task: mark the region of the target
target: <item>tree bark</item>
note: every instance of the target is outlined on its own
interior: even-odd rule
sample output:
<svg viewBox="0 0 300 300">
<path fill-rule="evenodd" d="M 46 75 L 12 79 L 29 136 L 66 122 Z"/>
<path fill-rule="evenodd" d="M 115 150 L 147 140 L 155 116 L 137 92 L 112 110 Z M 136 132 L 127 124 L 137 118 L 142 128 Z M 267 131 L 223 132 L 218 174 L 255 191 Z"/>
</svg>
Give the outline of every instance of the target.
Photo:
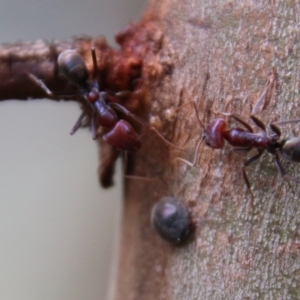
<svg viewBox="0 0 300 300">
<path fill-rule="evenodd" d="M 299 5 L 290 1 L 167 1 L 151 1 L 142 21 L 156 28 L 157 36 L 161 36 L 161 48 L 155 61 L 166 71 L 146 83 L 152 105 L 149 115 L 154 124 L 160 124 L 163 134 L 177 145 L 185 149 L 187 153 L 180 153 L 169 148 L 155 136 L 145 138 L 142 151 L 135 154 L 135 174 L 159 178 L 161 183 L 149 183 L 130 180 L 126 181 L 126 196 L 123 215 L 119 269 L 115 299 L 298 299 L 300 287 L 299 230 L 299 188 L 297 183 L 282 181 L 271 155 L 267 154 L 255 164 L 247 169 L 254 196 L 253 206 L 251 196 L 242 177 L 242 163 L 256 152 L 247 155 L 234 152 L 227 146 L 221 150 L 213 150 L 205 145 L 201 145 L 196 167 L 192 168 L 175 160 L 178 156 L 192 161 L 196 144 L 204 133 L 197 121 L 192 105 L 188 105 L 177 112 L 175 108 L 191 100 L 196 101 L 203 123 L 221 116 L 214 113 L 225 111 L 237 114 L 247 121 L 274 68 L 276 73 L 275 83 L 269 93 L 262 113 L 257 114 L 265 123 L 298 117 L 299 69 Z M 174 247 L 159 238 L 149 224 L 151 208 L 159 198 L 170 195 L 177 197 L 188 207 L 196 227 L 194 239 L 188 246 Z M 288 169 L 293 175 L 297 175 L 300 166 L 289 164 Z M 284 126 L 283 136 L 291 136 L 292 126 Z"/>
<path fill-rule="evenodd" d="M 177 156 L 192 161 L 197 143 L 204 132 L 198 122 L 192 105 L 187 105 L 179 110 L 175 108 L 192 100 L 196 102 L 202 122 L 206 124 L 211 120 L 220 116 L 217 112 L 231 112 L 239 115 L 248 122 L 252 110 L 271 77 L 275 75 L 275 80 L 268 92 L 257 116 L 266 124 L 271 121 L 298 118 L 297 99 L 299 88 L 299 5 L 292 1 L 252 1 L 152 0 L 141 21 L 123 30 L 116 38 L 121 47 L 121 51 L 108 49 L 101 69 L 103 90 L 123 91 L 129 88 L 133 95 L 122 104 L 134 113 L 148 118 L 151 125 L 160 130 L 166 138 L 186 151 L 182 152 L 170 148 L 155 135 L 149 133 L 142 139 L 143 145 L 141 151 L 132 154 L 130 158 L 133 175 L 158 179 L 154 182 L 126 178 L 119 263 L 114 299 L 299 299 L 300 282 L 299 200 L 299 189 L 296 182 L 281 181 L 272 155 L 266 155 L 246 171 L 252 186 L 253 200 L 242 176 L 242 163 L 255 153 L 245 154 L 232 151 L 228 145 L 218 151 L 201 144 L 196 166 L 193 168 L 176 160 Z M 174 196 L 180 199 L 189 209 L 195 228 L 193 239 L 189 244 L 181 247 L 171 246 L 159 238 L 150 225 L 150 212 L 154 203 L 164 196 Z M 113 164 L 117 154 L 107 150 L 102 157 L 106 157 L 102 171 L 108 186 L 112 184 Z M 52 76 L 54 68 L 44 77 L 55 87 L 59 86 L 60 79 Z M 300 167 L 291 163 L 286 165 L 291 175 L 296 176 Z M 283 126 L 283 136 L 289 137 L 294 126 Z M 24 99 L 30 96 L 41 96 L 27 90 L 17 98 Z M 12 85 L 8 94 L 0 95 L 0 99 L 12 98 Z M 141 81 L 135 87 L 131 83 L 137 78 Z M 15 80 L 18 84 L 25 78 Z M 31 73 L 36 69 L 29 67 Z"/>
</svg>

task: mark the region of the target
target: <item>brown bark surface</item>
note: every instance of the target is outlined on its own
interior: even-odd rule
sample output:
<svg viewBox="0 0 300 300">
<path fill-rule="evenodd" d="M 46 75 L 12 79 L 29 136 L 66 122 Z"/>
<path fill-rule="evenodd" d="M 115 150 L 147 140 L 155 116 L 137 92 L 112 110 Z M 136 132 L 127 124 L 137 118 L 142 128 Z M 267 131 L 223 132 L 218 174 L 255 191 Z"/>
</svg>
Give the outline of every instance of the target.
<svg viewBox="0 0 300 300">
<path fill-rule="evenodd" d="M 264 123 L 299 117 L 298 107 L 299 81 L 299 5 L 294 1 L 239 1 L 166 0 L 150 2 L 143 18 L 139 24 L 130 26 L 116 36 L 121 47 L 120 51 L 111 49 L 103 41 L 99 42 L 98 52 L 100 81 L 103 90 L 116 92 L 128 89 L 133 93 L 121 104 L 142 117 L 148 117 L 151 124 L 161 131 L 163 135 L 187 152 L 182 152 L 170 148 L 151 132 L 144 137 L 142 150 L 131 155 L 131 171 L 134 175 L 158 179 L 158 181 L 126 180 L 119 267 L 117 281 L 115 299 L 139 299 L 298 299 L 300 290 L 299 187 L 295 182 L 282 181 L 275 165 L 274 158 L 268 154 L 247 169 L 254 196 L 253 200 L 243 180 L 241 167 L 244 161 L 256 153 L 245 154 L 233 152 L 228 145 L 222 150 L 213 150 L 203 144 L 194 168 L 175 160 L 178 156 L 192 161 L 196 145 L 204 132 L 197 121 L 192 105 L 188 105 L 176 112 L 177 107 L 192 100 L 196 101 L 203 124 L 219 116 L 217 112 L 233 112 L 248 121 L 252 109 L 274 70 L 276 79 L 257 115 Z M 68 84 L 57 72 L 56 59 L 59 52 L 68 47 L 76 48 L 84 57 L 91 71 L 90 50 L 91 40 L 79 40 L 79 46 L 67 45 L 63 41 L 51 46 L 17 45 L 0 47 L 0 99 L 38 97 L 45 96 L 40 88 L 28 80 L 26 72 L 30 72 L 44 81 L 54 91 L 72 91 Z M 195 233 L 191 242 L 183 247 L 174 247 L 159 238 L 149 224 L 152 205 L 163 196 L 176 196 L 189 208 L 195 227 Z M 102 185 L 111 186 L 114 162 L 118 154 L 105 145 L 101 156 L 105 160 L 99 171 Z M 299 134 L 296 126 L 283 126 L 283 133 L 286 137 Z M 299 173 L 299 165 L 284 163 L 294 177 Z"/>
<path fill-rule="evenodd" d="M 202 144 L 196 168 L 192 168 L 175 160 L 178 156 L 192 160 L 196 144 L 203 132 L 197 121 L 192 105 L 186 106 L 177 113 L 174 108 L 191 100 L 196 101 L 200 112 L 200 117 L 204 123 L 219 116 L 214 111 L 224 111 L 238 114 L 248 121 L 252 109 L 263 90 L 273 67 L 276 72 L 276 81 L 266 101 L 263 112 L 256 115 L 265 122 L 299 117 L 298 101 L 299 85 L 299 5 L 292 1 L 151 1 L 143 20 L 149 26 L 155 27 L 161 38 L 161 49 L 156 58 L 157 68 L 166 70 L 146 83 L 151 103 L 150 121 L 161 126 L 162 133 L 175 143 L 185 149 L 186 153 L 171 150 L 154 136 L 145 138 L 143 150 L 135 155 L 136 174 L 159 178 L 161 183 L 145 183 L 131 180 L 126 182 L 126 194 L 122 227 L 122 237 L 116 299 L 298 299 L 300 286 L 299 227 L 299 186 L 293 182 L 282 181 L 271 155 L 267 154 L 255 164 L 247 169 L 254 196 L 253 208 L 251 204 L 251 196 L 242 177 L 241 165 L 246 159 L 254 155 L 255 151 L 248 154 L 234 152 L 227 146 L 222 150 L 214 150 Z M 150 226 L 150 213 L 152 205 L 160 198 L 170 195 L 180 198 L 188 207 L 196 225 L 194 240 L 188 246 L 172 247 L 158 237 Z M 283 136 L 293 136 L 292 127 L 297 131 L 298 126 L 283 126 Z M 288 164 L 288 169 L 295 177 L 299 172 L 299 165 Z"/>
<path fill-rule="evenodd" d="M 0 100 L 14 99 L 27 100 L 28 97 L 37 98 L 48 97 L 40 86 L 30 79 L 29 74 L 35 75 L 38 79 L 42 80 L 53 93 L 53 99 L 60 99 L 62 90 L 67 95 L 74 94 L 74 86 L 70 85 L 64 77 L 58 72 L 57 59 L 60 52 L 66 49 L 71 48 L 78 50 L 85 58 L 90 52 L 91 43 L 92 39 L 87 37 L 66 41 L 55 41 L 50 43 L 42 40 L 34 42 L 21 42 L 13 44 L 3 44 L 0 48 Z"/>
</svg>

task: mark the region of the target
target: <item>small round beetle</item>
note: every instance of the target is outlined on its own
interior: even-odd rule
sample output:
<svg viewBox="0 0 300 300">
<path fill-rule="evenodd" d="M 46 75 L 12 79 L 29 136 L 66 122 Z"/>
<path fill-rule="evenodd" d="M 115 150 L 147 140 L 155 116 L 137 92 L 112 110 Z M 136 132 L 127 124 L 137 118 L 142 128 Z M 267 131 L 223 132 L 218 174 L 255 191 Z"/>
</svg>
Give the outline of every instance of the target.
<svg viewBox="0 0 300 300">
<path fill-rule="evenodd" d="M 162 197 L 154 206 L 152 210 L 151 217 L 151 221 L 152 225 L 163 239 L 173 244 L 181 244 L 187 240 L 191 232 L 191 224 L 188 211 L 184 205 L 174 197 Z"/>
</svg>

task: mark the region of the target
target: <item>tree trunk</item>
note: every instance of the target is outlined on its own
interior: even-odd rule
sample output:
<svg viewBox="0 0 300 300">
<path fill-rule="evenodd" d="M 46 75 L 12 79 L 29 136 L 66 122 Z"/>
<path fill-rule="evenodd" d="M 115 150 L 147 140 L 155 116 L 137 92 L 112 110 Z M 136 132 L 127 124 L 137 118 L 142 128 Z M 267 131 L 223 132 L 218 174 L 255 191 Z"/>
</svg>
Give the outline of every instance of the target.
<svg viewBox="0 0 300 300">
<path fill-rule="evenodd" d="M 256 153 L 247 154 L 234 152 L 227 144 L 222 150 L 211 149 L 203 143 L 200 148 L 195 168 L 175 159 L 179 157 L 192 161 L 197 143 L 202 138 L 203 130 L 197 120 L 192 103 L 176 111 L 176 108 L 192 100 L 196 102 L 200 118 L 204 124 L 220 116 L 217 112 L 229 112 L 239 115 L 248 122 L 252 110 L 259 99 L 265 100 L 258 108 L 257 116 L 266 124 L 273 121 L 297 118 L 297 98 L 299 87 L 299 22 L 300 8 L 296 1 L 240 1 L 152 0 L 149 5 L 142 20 L 136 25 L 131 25 L 116 36 L 121 47 L 120 51 L 114 51 L 101 42 L 98 50 L 103 52 L 99 71 L 103 73 L 103 90 L 124 91 L 136 77 L 141 77 L 142 87 L 132 88 L 133 96 L 123 105 L 134 113 L 144 116 L 148 115 L 150 124 L 159 130 L 166 138 L 185 150 L 180 152 L 163 143 L 155 134 L 149 133 L 142 139 L 143 145 L 141 151 L 132 154 L 130 158 L 131 173 L 138 176 L 158 179 L 153 182 L 126 178 L 119 263 L 114 299 L 140 299 L 298 299 L 300 287 L 299 273 L 300 265 L 299 219 L 300 209 L 298 204 L 299 190 L 295 182 L 282 181 L 275 164 L 274 156 L 267 154 L 247 170 L 253 196 L 247 187 L 242 175 L 242 164 Z M 191 215 L 195 229 L 192 241 L 187 245 L 175 247 L 160 239 L 150 224 L 151 207 L 163 196 L 175 196 L 186 205 Z M 103 168 L 100 172 L 108 186 L 112 184 L 113 163 L 118 155 L 105 145 Z M 53 75 L 53 66 L 45 72 L 38 72 L 35 65 L 28 69 L 54 86 L 65 88 L 66 82 Z M 17 95 L 21 100 L 29 96 L 38 97 L 42 91 L 32 83 L 26 95 Z M 285 165 L 292 176 L 297 176 L 298 166 L 291 163 Z M 287 125 L 283 127 L 283 136 L 290 137 L 293 126 Z M 15 85 L 11 85 L 4 96 L 0 94 L 0 99 L 10 98 Z M 89 46 L 80 46 L 82 54 L 90 53 Z M 10 56 L 8 74 L 12 69 L 14 56 Z M 51 61 L 54 65 L 59 51 L 55 51 L 55 56 Z M 0 64 L 4 61 L 0 50 Z"/>
<path fill-rule="evenodd" d="M 242 176 L 242 163 L 256 152 L 247 154 L 234 152 L 227 146 L 221 150 L 214 150 L 202 144 L 195 169 L 174 159 L 178 157 L 192 160 L 197 142 L 201 137 L 203 130 L 197 121 L 192 104 L 175 111 L 177 107 L 192 100 L 196 101 L 201 120 L 205 123 L 219 116 L 216 112 L 233 112 L 248 121 L 251 111 L 269 79 L 273 68 L 277 76 L 265 99 L 264 112 L 256 115 L 265 123 L 299 117 L 297 101 L 299 88 L 299 5 L 292 1 L 172 1 L 151 1 L 142 22 L 155 28 L 161 47 L 155 61 L 158 74 L 147 81 L 147 88 L 151 102 L 150 121 L 161 126 L 163 134 L 177 145 L 185 149 L 185 153 L 170 149 L 154 135 L 145 137 L 142 151 L 134 155 L 135 175 L 159 178 L 160 182 L 147 182 L 127 180 L 122 226 L 120 257 L 115 299 L 298 299 L 300 286 L 299 269 L 299 189 L 296 182 L 281 181 L 272 155 L 267 154 L 257 163 L 247 169 L 254 196 L 253 202 Z M 159 238 L 150 225 L 150 209 L 159 198 L 174 195 L 187 205 L 195 224 L 196 229 L 193 241 L 184 247 L 174 247 Z M 291 164 L 287 168 L 293 175 L 297 175 L 298 167 Z M 284 126 L 283 136 L 291 136 L 291 126 Z"/>
</svg>

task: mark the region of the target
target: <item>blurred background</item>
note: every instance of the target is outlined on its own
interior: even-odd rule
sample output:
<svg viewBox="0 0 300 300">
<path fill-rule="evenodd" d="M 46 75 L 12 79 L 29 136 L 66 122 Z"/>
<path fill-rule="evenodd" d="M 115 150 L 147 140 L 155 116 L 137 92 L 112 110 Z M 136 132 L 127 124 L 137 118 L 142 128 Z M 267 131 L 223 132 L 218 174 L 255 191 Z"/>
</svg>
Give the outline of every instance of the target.
<svg viewBox="0 0 300 300">
<path fill-rule="evenodd" d="M 122 177 L 119 170 L 115 177 L 116 186 L 109 190 L 104 190 L 99 187 L 97 177 L 98 160 L 96 143 L 92 139 L 88 129 L 80 129 L 72 138 L 68 133 L 81 112 L 75 103 L 54 102 L 49 100 L 11 101 L 0 102 L 0 135 L 1 139 L 0 160 L 0 300 L 31 300 L 35 299 L 52 300 L 91 300 L 108 299 L 109 282 L 113 276 L 113 267 L 116 263 L 116 247 L 118 240 L 118 230 L 122 200 Z M 69 38 L 83 34 L 94 36 L 104 35 L 112 44 L 114 34 L 128 23 L 137 20 L 144 9 L 146 0 L 67 0 L 63 1 L 55 0 L 3 0 L 0 4 L 0 43 L 41 39 L 51 40 Z"/>
</svg>

